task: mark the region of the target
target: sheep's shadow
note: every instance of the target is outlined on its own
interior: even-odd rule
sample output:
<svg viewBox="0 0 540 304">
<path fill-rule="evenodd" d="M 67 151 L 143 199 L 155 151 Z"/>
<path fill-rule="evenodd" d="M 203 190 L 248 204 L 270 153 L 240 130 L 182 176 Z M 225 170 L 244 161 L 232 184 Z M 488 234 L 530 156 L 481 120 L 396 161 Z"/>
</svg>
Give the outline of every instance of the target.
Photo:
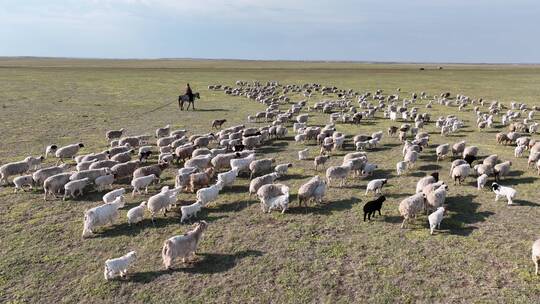
<svg viewBox="0 0 540 304">
<path fill-rule="evenodd" d="M 174 266 L 169 270 L 165 270 L 141 272 L 135 273 L 130 277 L 130 281 L 140 283 L 148 283 L 163 275 L 170 274 L 177 272 L 181 272 L 195 274 L 214 274 L 228 271 L 236 266 L 240 260 L 250 257 L 260 257 L 265 253 L 257 250 L 244 250 L 231 254 L 203 253 L 198 254 L 198 259 L 187 266 L 182 268 L 175 268 Z M 181 261 L 177 260 L 174 264 L 181 264 Z"/>
<path fill-rule="evenodd" d="M 394 177 L 393 172 L 396 170 L 388 169 L 376 169 L 370 178 L 371 179 L 390 178 Z"/>
<path fill-rule="evenodd" d="M 475 195 L 467 195 L 463 196 L 455 196 L 447 198 L 447 202 L 448 210 L 454 212 L 444 221 L 443 219 L 443 226 L 449 227 L 449 233 L 454 235 L 467 236 L 471 234 L 477 227 L 469 225 L 485 221 L 490 216 L 495 212 L 487 211 L 478 212 L 477 210 L 481 204 L 474 202 Z"/>
<path fill-rule="evenodd" d="M 387 223 L 395 224 L 402 223 L 403 219 L 402 217 L 393 215 L 394 216 L 385 216 L 383 213 L 382 217 L 382 221 L 386 222 Z"/>
<path fill-rule="evenodd" d="M 418 170 L 425 171 L 437 171 L 441 169 L 443 167 L 437 164 L 427 164 L 418 167 Z"/>
<path fill-rule="evenodd" d="M 215 108 L 203 109 L 199 108 L 194 110 L 196 112 L 226 112 L 230 111 L 227 109 L 219 108 Z"/>
<path fill-rule="evenodd" d="M 235 212 L 240 211 L 247 208 L 251 205 L 256 204 L 257 202 L 253 200 L 245 200 L 241 201 L 236 201 L 229 203 L 220 203 L 217 207 L 204 209 L 208 211 L 205 213 L 222 212 Z"/>
<path fill-rule="evenodd" d="M 298 174 L 287 174 L 277 180 L 282 181 L 286 181 L 291 180 L 304 179 L 310 176 L 306 175 Z"/>
<path fill-rule="evenodd" d="M 297 205 L 295 207 L 287 209 L 287 213 L 294 214 L 301 214 L 310 213 L 324 215 L 329 215 L 335 213 L 333 212 L 338 212 L 351 209 L 355 204 L 361 202 L 362 200 L 356 197 L 352 197 L 348 199 L 344 199 L 336 201 L 326 201 L 321 204 L 304 206 L 301 207 Z M 297 200 L 291 200 L 291 202 Z"/>
<path fill-rule="evenodd" d="M 100 231 L 94 233 L 96 237 L 101 238 L 110 238 L 120 236 L 134 236 L 140 234 L 143 230 L 153 228 L 162 228 L 167 226 L 176 224 L 180 224 L 180 216 L 171 216 L 172 211 L 171 213 L 168 213 L 167 217 L 156 217 L 154 220 L 155 225 L 152 223 L 151 219 L 147 218 L 136 224 L 129 225 L 127 222 L 118 224 L 108 227 L 102 227 Z"/>
<path fill-rule="evenodd" d="M 537 178 L 533 177 L 523 177 L 521 178 L 504 178 L 498 181 L 499 184 L 505 186 L 512 186 L 516 185 L 532 183 L 538 180 Z M 491 185 L 491 183 L 490 183 L 486 185 Z"/>
<path fill-rule="evenodd" d="M 539 207 L 540 207 L 540 204 L 536 203 L 526 200 L 514 200 L 514 204 L 515 204 L 519 206 Z"/>
<path fill-rule="evenodd" d="M 225 187 L 222 191 L 222 193 L 236 193 L 234 194 L 241 193 L 247 193 L 249 190 L 249 186 L 247 185 L 240 185 L 236 184 L 238 185 L 233 185 L 229 187 Z"/>
</svg>

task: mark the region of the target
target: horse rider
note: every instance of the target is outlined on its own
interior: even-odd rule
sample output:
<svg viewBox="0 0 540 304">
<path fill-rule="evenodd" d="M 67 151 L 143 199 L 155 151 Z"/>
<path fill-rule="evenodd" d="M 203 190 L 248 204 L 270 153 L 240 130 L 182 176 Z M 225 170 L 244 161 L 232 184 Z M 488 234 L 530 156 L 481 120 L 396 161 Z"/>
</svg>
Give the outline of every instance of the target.
<svg viewBox="0 0 540 304">
<path fill-rule="evenodd" d="M 194 101 L 194 95 L 191 88 L 189 83 L 187 83 L 186 91 L 185 92 L 185 96 L 186 94 L 189 98 L 189 101 L 192 102 Z"/>
</svg>

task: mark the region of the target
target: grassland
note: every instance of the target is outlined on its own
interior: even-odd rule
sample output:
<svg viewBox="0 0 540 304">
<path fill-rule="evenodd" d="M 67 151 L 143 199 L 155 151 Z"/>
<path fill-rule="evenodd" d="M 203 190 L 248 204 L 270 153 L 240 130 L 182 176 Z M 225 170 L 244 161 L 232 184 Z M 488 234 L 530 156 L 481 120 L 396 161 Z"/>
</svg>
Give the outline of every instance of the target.
<svg viewBox="0 0 540 304">
<path fill-rule="evenodd" d="M 0 187 L 0 301 L 12 303 L 150 303 L 416 303 L 540 303 L 540 279 L 534 276 L 530 253 L 531 242 L 540 236 L 539 226 L 538 177 L 526 165 L 526 159 L 514 159 L 512 148 L 494 145 L 494 136 L 500 129 L 478 132 L 475 127 L 473 113 L 469 110 L 458 114 L 468 126 L 453 136 L 441 139 L 432 123 L 425 128 L 433 134 L 430 148 L 423 154 L 415 172 L 403 177 L 395 177 L 395 163 L 402 157 L 398 139 L 384 137 L 381 148 L 369 154 L 370 160 L 381 165 L 374 177 L 390 177 L 390 184 L 383 190 L 389 198 L 382 210 L 383 216 L 367 224 L 361 221 L 366 179 L 351 179 L 344 189 L 330 188 L 326 204 L 305 209 L 293 206 L 288 213 L 262 214 L 258 203 L 246 194 L 248 181 L 244 176 L 214 204 L 199 214 L 211 224 L 200 246 L 198 262 L 187 266 L 178 265 L 174 271 L 164 271 L 160 257 L 161 244 L 167 237 L 187 231 L 191 226 L 179 224 L 179 211 L 165 218 L 160 216 L 154 228 L 147 218 L 140 227 L 127 227 L 125 212 L 144 198 L 129 199 L 116 225 L 102 229 L 95 238 L 84 240 L 80 238 L 84 210 L 97 205 L 102 193 L 92 192 L 77 201 L 43 201 L 40 190 L 14 195 L 11 187 Z M 247 116 L 264 108 L 258 103 L 206 89 L 207 85 L 219 83 L 232 85 L 236 79 L 278 80 L 282 83 L 314 82 L 362 91 L 380 89 L 393 93 L 400 86 L 402 95 L 425 90 L 429 95 L 447 91 L 508 103 L 514 100 L 538 105 L 540 66 L 446 66 L 443 71 L 427 65 L 425 71 L 419 71 L 419 65 L 396 65 L 333 63 L 207 61 L 137 61 L 0 59 L 0 159 L 1 163 L 43 153 L 45 146 L 52 143 L 65 144 L 82 141 L 86 144 L 85 152 L 102 151 L 106 146 L 105 129 L 124 127 L 132 134 L 151 133 L 157 127 L 167 124 L 197 132 L 207 132 L 213 118 L 226 118 L 229 125 L 244 123 Z M 519 192 L 518 206 L 509 207 L 503 202 L 493 202 L 493 192 L 476 190 L 471 179 L 467 185 L 450 187 L 448 202 L 450 211 L 437 235 L 430 237 L 424 215 L 406 229 L 402 229 L 397 206 L 402 198 L 413 193 L 416 180 L 428 172 L 439 169 L 446 180 L 450 161 L 435 163 L 433 152 L 435 145 L 464 139 L 480 147 L 482 156 L 494 153 L 514 163 L 512 174 L 505 183 L 514 186 Z M 261 154 L 294 163 L 290 176 L 283 180 L 295 193 L 299 185 L 315 174 L 312 163 L 297 161 L 296 152 L 304 147 L 296 144 L 291 136 L 260 149 Z M 138 251 L 139 258 L 127 281 L 104 282 L 102 273 L 103 261 L 133 249 Z M 173 101 L 187 81 L 202 95 L 196 112 L 180 112 L 174 104 L 152 112 L 159 106 Z M 338 125 L 338 130 L 350 135 L 386 129 L 391 123 L 380 119 L 358 126 Z M 433 107 L 432 117 L 458 112 L 455 108 Z M 316 124 L 327 123 L 327 115 L 316 113 L 310 122 Z M 353 149 L 351 143 L 331 160 L 332 164 L 340 163 L 340 156 Z M 183 194 L 179 198 L 187 203 L 195 201 L 193 195 Z M 166 172 L 166 184 L 173 184 L 173 169 Z"/>
</svg>

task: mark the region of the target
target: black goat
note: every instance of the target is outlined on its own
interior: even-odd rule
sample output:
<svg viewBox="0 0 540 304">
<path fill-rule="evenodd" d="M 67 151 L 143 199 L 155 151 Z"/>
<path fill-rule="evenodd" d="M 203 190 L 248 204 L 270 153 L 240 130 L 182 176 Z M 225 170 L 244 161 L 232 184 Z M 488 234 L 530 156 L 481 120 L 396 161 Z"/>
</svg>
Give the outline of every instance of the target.
<svg viewBox="0 0 540 304">
<path fill-rule="evenodd" d="M 366 221 L 366 215 L 368 220 L 371 220 L 371 216 L 375 217 L 377 210 L 379 213 L 379 215 L 381 215 L 381 211 L 382 205 L 386 198 L 383 194 L 382 196 L 380 196 L 376 199 L 368 202 L 364 205 L 363 209 L 364 213 L 364 221 Z"/>
</svg>

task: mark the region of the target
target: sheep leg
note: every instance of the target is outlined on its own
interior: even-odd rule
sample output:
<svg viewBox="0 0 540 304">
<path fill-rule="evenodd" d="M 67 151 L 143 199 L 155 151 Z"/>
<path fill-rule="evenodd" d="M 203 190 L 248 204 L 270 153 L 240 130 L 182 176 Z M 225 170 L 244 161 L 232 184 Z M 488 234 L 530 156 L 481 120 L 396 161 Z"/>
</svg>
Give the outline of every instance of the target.
<svg viewBox="0 0 540 304">
<path fill-rule="evenodd" d="M 404 219 L 401 226 L 402 230 L 404 228 L 407 220 L 405 217 Z"/>
<path fill-rule="evenodd" d="M 380 208 L 378 211 L 380 216 L 382 216 Z"/>
<path fill-rule="evenodd" d="M 134 197 L 136 192 L 136 188 L 134 188 L 132 192 L 132 199 Z"/>
<path fill-rule="evenodd" d="M 499 194 L 496 194 L 495 199 L 495 201 L 498 201 L 499 199 Z"/>
<path fill-rule="evenodd" d="M 536 258 L 534 259 L 535 267 L 535 274 L 538 275 L 539 275 L 539 263 L 538 258 Z"/>
</svg>

